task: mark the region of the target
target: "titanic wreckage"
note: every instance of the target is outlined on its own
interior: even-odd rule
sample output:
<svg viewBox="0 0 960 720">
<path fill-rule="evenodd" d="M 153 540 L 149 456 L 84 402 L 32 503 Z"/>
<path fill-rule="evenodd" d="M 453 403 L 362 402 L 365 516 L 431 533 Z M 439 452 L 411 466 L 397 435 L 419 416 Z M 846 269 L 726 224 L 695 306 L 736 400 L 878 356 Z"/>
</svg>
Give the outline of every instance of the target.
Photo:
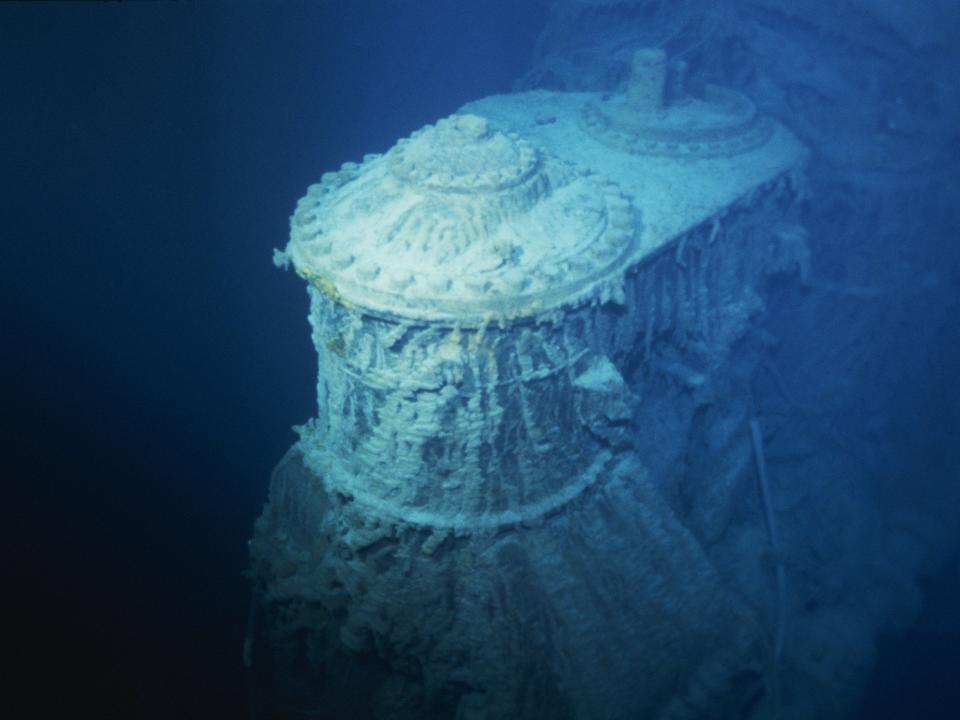
<svg viewBox="0 0 960 720">
<path fill-rule="evenodd" d="M 609 94 L 535 91 L 483 98 L 397 142 L 390 150 L 325 174 L 296 205 L 289 243 L 274 259 L 308 282 L 310 326 L 319 361 L 316 413 L 274 472 L 269 498 L 250 544 L 257 620 L 247 648 L 257 679 L 258 703 L 275 717 L 517 719 L 536 718 L 756 718 L 781 716 L 785 692 L 794 698 L 790 717 L 802 714 L 804 689 L 830 683 L 812 660 L 794 659 L 790 676 L 784 675 L 784 580 L 759 423 L 747 384 L 766 339 L 756 326 L 769 283 L 805 283 L 811 258 L 796 209 L 805 199 L 805 149 L 792 134 L 739 93 L 713 85 L 688 89 L 682 62 L 670 62 L 661 50 L 639 50 L 625 92 Z"/>
</svg>

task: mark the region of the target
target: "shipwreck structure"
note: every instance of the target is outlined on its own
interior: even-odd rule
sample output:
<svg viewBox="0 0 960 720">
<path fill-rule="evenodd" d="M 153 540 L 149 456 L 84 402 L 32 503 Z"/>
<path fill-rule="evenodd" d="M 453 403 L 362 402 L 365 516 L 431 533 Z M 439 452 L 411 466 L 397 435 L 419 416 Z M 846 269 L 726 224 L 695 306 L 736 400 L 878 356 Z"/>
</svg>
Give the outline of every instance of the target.
<svg viewBox="0 0 960 720">
<path fill-rule="evenodd" d="M 771 276 L 804 281 L 810 256 L 794 210 L 804 198 L 804 148 L 783 126 L 759 114 L 747 98 L 720 87 L 686 88 L 684 68 L 657 51 L 641 50 L 624 94 L 533 92 L 484 98 L 400 141 L 390 150 L 325 174 L 296 205 L 288 246 L 274 258 L 308 282 L 310 326 L 319 361 L 316 417 L 299 428 L 300 438 L 279 464 L 250 548 L 257 607 L 250 659 L 261 680 L 260 702 L 280 717 L 493 719 L 758 717 L 780 705 L 780 637 L 766 514 L 752 464 L 762 449 L 750 440 L 752 410 L 742 382 L 763 337 L 752 329 Z M 702 440 L 699 465 L 683 461 Z"/>
</svg>

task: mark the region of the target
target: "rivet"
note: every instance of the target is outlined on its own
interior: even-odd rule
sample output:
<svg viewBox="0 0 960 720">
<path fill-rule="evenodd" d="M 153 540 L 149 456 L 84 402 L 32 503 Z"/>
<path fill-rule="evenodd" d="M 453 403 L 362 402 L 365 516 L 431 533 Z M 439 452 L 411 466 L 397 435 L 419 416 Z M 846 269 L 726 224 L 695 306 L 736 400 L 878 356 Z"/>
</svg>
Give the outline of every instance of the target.
<svg viewBox="0 0 960 720">
<path fill-rule="evenodd" d="M 468 277 L 463 280 L 464 286 L 469 290 L 475 293 L 480 294 L 487 292 L 491 286 L 490 282 L 484 278 L 480 277 Z"/>
<path fill-rule="evenodd" d="M 617 227 L 610 227 L 603 241 L 607 244 L 616 247 L 621 246 L 629 240 L 632 236 L 635 228 L 632 224 L 629 228 Z"/>
<path fill-rule="evenodd" d="M 594 268 L 594 263 L 589 259 L 581 256 L 573 258 L 569 261 L 570 266 L 573 272 L 580 275 L 585 275 Z"/>
<path fill-rule="evenodd" d="M 439 277 L 434 277 L 427 281 L 426 285 L 431 292 L 442 293 L 446 292 L 451 288 L 452 284 L 451 279 L 441 276 Z"/>
<path fill-rule="evenodd" d="M 590 248 L 590 254 L 600 261 L 607 261 L 616 253 L 616 247 L 612 244 L 600 242 L 593 244 Z"/>
<path fill-rule="evenodd" d="M 304 226 L 312 224 L 317 220 L 316 215 L 311 212 L 302 211 L 297 213 L 295 217 L 295 221 L 298 226 Z"/>
<path fill-rule="evenodd" d="M 542 265 L 536 269 L 536 274 L 538 278 L 549 284 L 553 284 L 562 280 L 564 274 L 562 268 L 556 265 Z"/>
<path fill-rule="evenodd" d="M 612 228 L 622 230 L 630 230 L 633 226 L 633 219 L 630 213 L 625 211 L 615 211 L 610 214 L 609 224 Z"/>
<path fill-rule="evenodd" d="M 333 256 L 330 261 L 331 266 L 338 270 L 342 270 L 352 265 L 355 260 L 355 256 L 351 254 Z"/>
<path fill-rule="evenodd" d="M 607 197 L 607 204 L 612 213 L 630 214 L 631 204 L 622 195 L 616 194 L 618 195 L 612 195 Z"/>
<path fill-rule="evenodd" d="M 388 280 L 388 283 L 392 289 L 402 291 L 411 285 L 414 281 L 414 277 L 409 273 L 393 274 Z"/>
<path fill-rule="evenodd" d="M 375 265 L 373 266 L 367 266 L 358 268 L 356 271 L 357 276 L 362 280 L 368 282 L 374 280 L 380 272 L 380 267 Z"/>
<path fill-rule="evenodd" d="M 527 276 L 520 274 L 513 274 L 515 275 L 510 275 L 503 278 L 503 282 L 510 291 L 516 293 L 520 292 L 528 286 L 530 281 Z"/>
</svg>

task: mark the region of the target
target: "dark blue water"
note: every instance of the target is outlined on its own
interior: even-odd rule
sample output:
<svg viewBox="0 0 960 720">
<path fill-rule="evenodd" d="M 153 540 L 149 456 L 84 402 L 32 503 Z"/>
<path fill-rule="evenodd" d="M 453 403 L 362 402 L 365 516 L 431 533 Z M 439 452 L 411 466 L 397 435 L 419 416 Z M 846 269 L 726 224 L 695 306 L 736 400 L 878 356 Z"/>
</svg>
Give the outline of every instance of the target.
<svg viewBox="0 0 960 720">
<path fill-rule="evenodd" d="M 506 90 L 528 61 L 540 14 L 511 12 L 507 1 L 472 7 L 432 2 L 335 2 L 331 3 L 34 5 L 0 8 L 3 165 L 2 373 L 5 380 L 3 477 L 7 488 L 7 622 L 13 627 L 14 697 L 34 717 L 64 717 L 75 707 L 101 708 L 135 717 L 241 716 L 245 701 L 239 660 L 247 613 L 246 542 L 265 496 L 269 472 L 294 437 L 289 428 L 313 414 L 314 359 L 305 318 L 304 289 L 271 266 L 271 249 L 285 244 L 291 204 L 322 170 L 379 149 L 473 97 Z"/>
<path fill-rule="evenodd" d="M 241 717 L 247 702 L 240 659 L 247 618 L 246 542 L 265 497 L 270 470 L 295 438 L 289 427 L 314 414 L 314 365 L 302 285 L 270 264 L 272 248 L 285 245 L 291 205 L 323 171 L 387 148 L 398 138 L 480 96 L 506 91 L 528 70 L 549 10 L 546 3 L 488 0 L 481 2 L 337 0 L 312 3 L 29 4 L 0 7 L 0 369 L 3 415 L 5 661 L 13 670 L 0 700 L 3 717 Z M 938 548 L 939 561 L 922 582 L 927 608 L 912 631 L 882 637 L 864 718 L 957 717 L 960 565 L 953 545 Z M 893 448 L 896 463 L 929 480 L 960 482 L 956 461 L 958 325 L 941 319 L 926 348 L 897 347 L 923 355 L 894 414 L 894 428 L 929 428 L 927 445 Z M 941 303 L 956 309 L 960 272 L 955 253 L 943 252 Z M 907 477 L 902 493 L 925 492 L 924 481 Z"/>
</svg>

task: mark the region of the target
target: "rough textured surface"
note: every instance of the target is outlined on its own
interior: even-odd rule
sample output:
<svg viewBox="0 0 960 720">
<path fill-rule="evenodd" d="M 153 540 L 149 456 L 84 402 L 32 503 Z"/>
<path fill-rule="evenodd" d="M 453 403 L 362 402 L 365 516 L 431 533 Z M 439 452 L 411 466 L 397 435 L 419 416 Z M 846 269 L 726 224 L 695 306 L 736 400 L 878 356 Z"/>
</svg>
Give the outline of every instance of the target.
<svg viewBox="0 0 960 720">
<path fill-rule="evenodd" d="M 584 130 L 606 145 L 632 153 L 639 154 L 697 157 L 731 156 L 762 146 L 770 137 L 772 127 L 767 119 L 758 117 L 752 103 L 747 99 L 731 91 L 709 85 L 703 99 L 691 98 L 651 113 L 637 113 L 631 105 L 619 96 L 603 99 L 584 108 L 582 118 Z"/>
<path fill-rule="evenodd" d="M 473 326 L 504 317 L 534 316 L 561 305 L 609 294 L 640 236 L 634 211 L 615 186 L 533 147 L 523 138 L 491 129 L 485 119 L 474 115 L 455 115 L 398 142 L 384 157 L 370 156 L 360 166 L 349 162 L 337 173 L 329 173 L 299 202 L 287 251 L 277 255 L 277 262 L 291 262 L 298 273 L 338 300 L 372 314 L 419 320 L 443 320 Z"/>
<path fill-rule="evenodd" d="M 303 683 L 295 691 L 317 704 L 369 655 L 383 663 L 370 682 L 367 712 L 379 717 L 625 717 L 627 713 L 673 717 L 674 688 L 706 683 L 721 689 L 703 702 L 744 702 L 760 682 L 762 669 L 755 622 L 723 587 L 693 537 L 677 522 L 640 466 L 621 462 L 592 493 L 537 527 L 509 533 L 481 533 L 436 544 L 430 531 L 396 527 L 372 543 L 370 529 L 378 523 L 354 504 L 330 494 L 293 451 L 278 468 L 254 548 L 255 567 L 267 582 L 266 600 L 274 613 L 292 612 L 295 617 L 275 629 L 274 658 L 284 682 Z M 325 645 L 323 637 L 346 649 L 347 667 L 336 667 L 330 658 L 323 683 L 311 687 L 309 679 L 317 668 L 297 655 L 298 643 Z M 752 678 L 738 697 L 725 698 L 731 677 L 741 672 Z"/>
<path fill-rule="evenodd" d="M 501 719 L 505 718 L 749 717 L 770 703 L 778 678 L 768 650 L 768 614 L 734 588 L 715 569 L 696 536 L 702 526 L 722 534 L 734 521 L 743 472 L 721 475 L 694 512 L 676 500 L 684 490 L 678 462 L 700 409 L 712 406 L 730 379 L 726 361 L 764 305 L 759 292 L 769 276 L 801 272 L 808 261 L 803 230 L 786 222 L 803 189 L 797 174 L 804 152 L 788 132 L 773 124 L 765 143 L 732 157 L 685 159 L 639 156 L 597 142 L 580 128 L 580 110 L 596 96 L 533 93 L 487 99 L 312 189 L 294 217 L 291 243 L 281 257 L 310 282 L 310 320 L 320 363 L 317 418 L 300 429 L 302 439 L 278 468 L 251 547 L 278 709 L 310 708 L 324 717 Z M 395 258 L 404 272 L 415 267 L 428 277 L 449 270 L 451 283 L 391 285 L 348 268 Z M 486 288 L 466 283 L 504 227 L 515 229 L 513 249 L 489 270 Z M 510 293 L 504 278 L 525 264 L 527 252 L 546 273 Z M 597 260 L 584 251 L 614 232 L 619 252 Z M 762 550 L 755 551 L 755 574 L 763 583 Z M 354 257 L 346 267 L 328 260 L 349 252 Z M 493 306 L 486 296 L 493 287 L 502 294 Z"/>
<path fill-rule="evenodd" d="M 467 104 L 462 111 L 485 115 L 494 127 L 520 133 L 562 158 L 589 168 L 617 183 L 628 196 L 643 218 L 643 236 L 637 251 L 639 260 L 652 255 L 655 250 L 676 241 L 697 225 L 715 216 L 721 217 L 731 205 L 769 184 L 794 182 L 791 192 L 798 196 L 804 192 L 801 177 L 793 171 L 803 166 L 805 152 L 794 136 L 780 125 L 770 121 L 766 142 L 752 148 L 711 157 L 688 156 L 683 154 L 652 156 L 635 154 L 627 148 L 601 142 L 583 131 L 580 121 L 582 110 L 603 101 L 598 93 L 560 93 L 534 91 L 494 96 Z"/>
</svg>

